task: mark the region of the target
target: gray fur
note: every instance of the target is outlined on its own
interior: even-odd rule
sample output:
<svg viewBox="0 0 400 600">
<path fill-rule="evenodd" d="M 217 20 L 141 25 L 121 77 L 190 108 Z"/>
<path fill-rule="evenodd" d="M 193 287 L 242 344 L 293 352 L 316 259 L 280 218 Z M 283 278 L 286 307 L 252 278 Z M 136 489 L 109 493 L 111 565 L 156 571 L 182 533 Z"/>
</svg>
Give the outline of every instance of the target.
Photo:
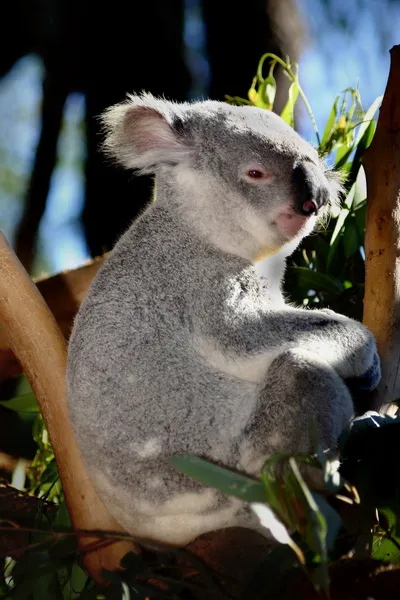
<svg viewBox="0 0 400 600">
<path fill-rule="evenodd" d="M 293 168 L 304 164 L 315 195 L 325 200 L 319 214 L 337 197 L 338 185 L 320 161 L 314 149 L 281 120 L 268 111 L 213 102 L 178 105 L 146 95 L 110 109 L 104 117 L 107 152 L 129 167 L 156 174 L 157 200 L 121 238 L 93 282 L 77 316 L 69 346 L 67 382 L 70 413 L 76 438 L 95 486 L 115 518 L 135 536 L 182 546 L 206 531 L 235 525 L 258 526 L 241 502 L 229 499 L 177 472 L 168 465 L 168 456 L 190 453 L 257 477 L 264 460 L 273 452 L 309 450 L 309 419 L 315 419 L 325 448 L 331 448 L 353 415 L 353 404 L 344 380 L 362 375 L 370 369 L 376 355 L 375 340 L 363 325 L 331 311 L 310 311 L 285 304 L 280 288 L 286 257 L 315 226 L 316 216 L 302 217 L 295 208 L 300 192 L 293 183 Z M 273 178 L 264 181 L 250 180 L 245 172 L 256 164 Z"/>
</svg>

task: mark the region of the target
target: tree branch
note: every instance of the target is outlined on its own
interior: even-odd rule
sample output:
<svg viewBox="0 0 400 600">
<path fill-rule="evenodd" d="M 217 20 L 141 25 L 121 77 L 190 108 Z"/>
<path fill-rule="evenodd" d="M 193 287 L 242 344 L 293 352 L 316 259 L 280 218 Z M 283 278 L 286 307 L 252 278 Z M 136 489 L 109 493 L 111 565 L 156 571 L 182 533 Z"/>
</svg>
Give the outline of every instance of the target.
<svg viewBox="0 0 400 600">
<path fill-rule="evenodd" d="M 54 318 L 39 292 L 8 244 L 4 236 L 0 233 L 0 321 L 7 336 L 10 347 L 21 364 L 33 390 L 47 426 L 72 524 L 75 529 L 114 531 L 121 530 L 120 526 L 114 521 L 95 491 L 88 477 L 71 430 L 67 406 L 65 378 L 66 362 L 66 342 Z M 85 565 L 93 577 L 100 581 L 102 569 L 114 570 L 119 568 L 120 558 L 133 547 L 129 542 L 118 542 L 104 548 L 84 554 Z M 80 550 L 84 552 L 87 544 L 92 544 L 97 538 L 81 540 Z"/>
<path fill-rule="evenodd" d="M 53 276 L 35 280 L 38 289 L 54 316 L 64 336 L 68 339 L 71 331 L 73 320 L 93 278 L 104 261 L 105 256 L 98 258 L 79 268 L 69 271 L 64 271 Z M 22 371 L 21 367 L 10 348 L 6 334 L 0 325 L 0 381 L 19 375 Z"/>
</svg>

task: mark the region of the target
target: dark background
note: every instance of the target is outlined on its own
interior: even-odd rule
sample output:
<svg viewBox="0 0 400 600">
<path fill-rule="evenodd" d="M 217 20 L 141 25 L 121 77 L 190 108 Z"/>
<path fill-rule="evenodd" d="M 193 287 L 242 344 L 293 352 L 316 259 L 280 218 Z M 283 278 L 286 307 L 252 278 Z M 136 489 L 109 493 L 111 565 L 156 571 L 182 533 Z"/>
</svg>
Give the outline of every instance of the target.
<svg viewBox="0 0 400 600">
<path fill-rule="evenodd" d="M 123 99 L 126 93 L 144 89 L 177 100 L 207 97 L 223 100 L 225 94 L 246 96 L 260 56 L 267 50 L 299 61 L 301 79 L 321 128 L 328 115 L 336 93 L 358 81 L 365 106 L 383 91 L 388 70 L 388 50 L 396 41 L 396 34 L 400 27 L 400 5 L 398 0 L 250 0 L 246 2 L 235 0 L 115 0 L 111 3 L 91 3 L 87 0 L 17 0 L 3 2 L 0 11 L 1 34 L 0 39 L 0 212 L 0 224 L 28 270 L 35 274 L 44 270 L 52 272 L 81 263 L 84 258 L 110 248 L 117 237 L 145 205 L 150 193 L 151 180 L 139 178 L 106 163 L 97 150 L 100 138 L 97 117 L 106 107 Z M 297 125 L 301 132 L 313 140 L 308 118 L 300 108 Z M 276 107 L 279 111 L 285 99 L 286 81 L 281 79 Z"/>
</svg>

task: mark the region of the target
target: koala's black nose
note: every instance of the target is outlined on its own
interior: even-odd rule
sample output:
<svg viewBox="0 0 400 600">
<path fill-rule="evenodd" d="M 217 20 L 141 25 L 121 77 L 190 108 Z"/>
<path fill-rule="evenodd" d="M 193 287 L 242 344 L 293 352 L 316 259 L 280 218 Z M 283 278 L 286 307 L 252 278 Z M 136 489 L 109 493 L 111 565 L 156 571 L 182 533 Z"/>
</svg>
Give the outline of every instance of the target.
<svg viewBox="0 0 400 600">
<path fill-rule="evenodd" d="M 292 180 L 294 191 L 294 199 L 296 212 L 308 216 L 318 213 L 319 209 L 327 203 L 329 198 L 329 192 L 327 187 L 317 166 L 312 163 L 301 163 L 294 168 L 292 174 Z"/>
</svg>

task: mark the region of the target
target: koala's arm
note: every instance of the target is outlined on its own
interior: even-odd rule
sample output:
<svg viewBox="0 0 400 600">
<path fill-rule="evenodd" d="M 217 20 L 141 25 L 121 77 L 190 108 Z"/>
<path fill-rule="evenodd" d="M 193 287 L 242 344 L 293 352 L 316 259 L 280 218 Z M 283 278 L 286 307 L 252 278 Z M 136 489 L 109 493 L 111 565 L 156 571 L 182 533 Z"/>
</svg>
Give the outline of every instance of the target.
<svg viewBox="0 0 400 600">
<path fill-rule="evenodd" d="M 290 347 L 297 348 L 312 352 L 328 362 L 345 381 L 354 378 L 366 378 L 365 389 L 371 389 L 376 386 L 380 378 L 380 367 L 374 337 L 368 329 L 358 322 L 329 310 L 313 310 L 297 309 L 289 306 L 281 310 L 271 310 L 254 319 L 244 320 L 236 330 L 236 335 L 246 353 L 254 356 L 264 352 L 275 356 L 280 352 Z"/>
</svg>

